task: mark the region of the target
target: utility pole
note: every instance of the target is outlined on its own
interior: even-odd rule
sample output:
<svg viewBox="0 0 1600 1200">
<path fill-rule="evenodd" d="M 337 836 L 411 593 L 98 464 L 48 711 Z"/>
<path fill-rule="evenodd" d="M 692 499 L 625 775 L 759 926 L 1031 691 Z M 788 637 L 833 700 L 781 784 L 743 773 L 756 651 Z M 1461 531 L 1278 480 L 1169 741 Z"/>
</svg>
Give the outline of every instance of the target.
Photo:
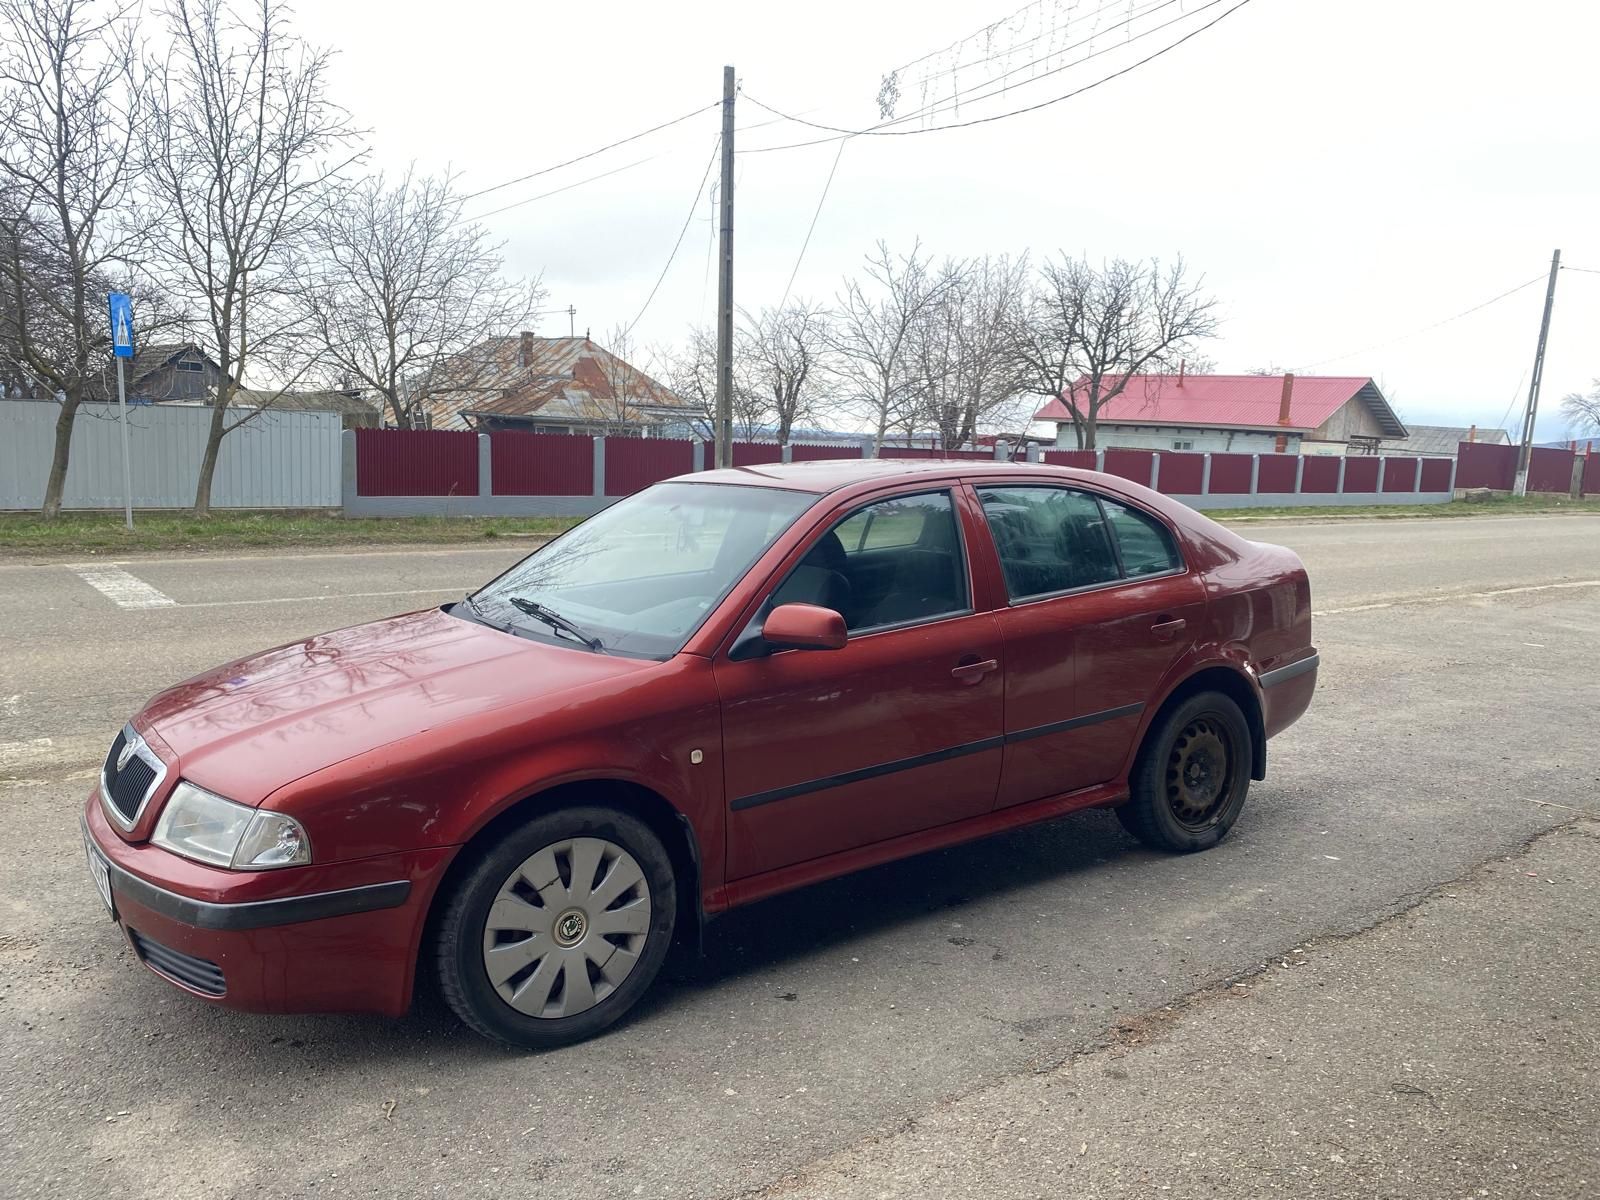
<svg viewBox="0 0 1600 1200">
<path fill-rule="evenodd" d="M 1529 391 L 1514 487 L 1514 495 L 1524 496 L 1526 492 L 1540 388 L 1557 278 L 1560 267 L 1560 249 L 1553 252 L 1546 296 Z"/>
<path fill-rule="evenodd" d="M 721 172 L 716 407 L 714 423 L 715 466 L 722 469 L 731 466 L 731 429 L 733 330 L 733 203 L 735 68 L 729 64 L 723 70 L 723 113 L 721 139 Z"/>
</svg>

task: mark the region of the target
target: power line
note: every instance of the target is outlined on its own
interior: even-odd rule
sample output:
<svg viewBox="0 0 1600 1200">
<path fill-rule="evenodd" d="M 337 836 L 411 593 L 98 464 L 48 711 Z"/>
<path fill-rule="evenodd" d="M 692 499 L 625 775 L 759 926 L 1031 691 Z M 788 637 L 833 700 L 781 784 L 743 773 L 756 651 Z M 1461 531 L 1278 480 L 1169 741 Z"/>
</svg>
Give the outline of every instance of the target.
<svg viewBox="0 0 1600 1200">
<path fill-rule="evenodd" d="M 565 192 L 626 171 L 655 160 L 658 156 L 650 156 L 625 165 L 534 196 L 525 198 L 468 218 L 462 218 L 462 222 L 475 222 L 548 197 Z"/>
<path fill-rule="evenodd" d="M 1014 84 L 1007 82 L 1010 76 L 1092 42 L 1097 38 L 1180 1 L 1176 0 L 1158 0 L 1153 4 L 1105 31 L 1099 31 L 985 80 L 937 99 L 916 109 L 858 130 L 818 123 L 784 113 L 751 96 L 745 97 L 753 103 L 783 119 L 818 130 L 851 136 L 880 135 L 879 131 L 944 112 L 959 110 L 962 99 L 984 88 L 992 88 L 986 94 L 966 102 L 970 105 L 1004 92 L 1047 78 L 1097 57 L 1122 49 L 1136 41 L 1183 21 L 1224 1 L 1212 0 L 1202 7 L 1111 45 Z"/>
<path fill-rule="evenodd" d="M 1160 49 L 1100 79 L 1058 96 L 1029 106 L 970 120 L 917 129 L 888 129 L 881 126 L 860 130 L 838 130 L 838 136 L 910 136 L 971 127 L 1029 113 L 1058 104 L 1101 86 L 1133 71 L 1176 49 L 1189 40 L 1208 30 L 1249 4 L 1252 0 L 1238 0 L 1232 6 L 1216 17 Z M 834 141 L 836 136 L 744 150 L 739 153 L 753 154 L 792 149 Z M 1067 65 L 1072 66 L 1127 44 L 1123 43 L 1104 51 L 1099 51 Z M 1215 6 L 1224 0 L 1211 0 L 1196 12 Z M 769 111 L 778 112 L 747 95 L 748 99 Z M 898 123 L 909 118 L 896 118 L 884 125 Z M 790 117 L 801 124 L 812 124 Z"/>
<path fill-rule="evenodd" d="M 648 309 L 672 265 L 680 248 L 710 177 L 712 166 L 716 163 L 721 144 L 721 137 L 719 133 L 695 193 L 684 222 L 680 229 L 671 252 L 647 298 L 638 313 L 621 336 L 625 341 Z"/>
<path fill-rule="evenodd" d="M 597 149 L 553 165 L 477 191 L 461 197 L 464 202 L 553 172 L 597 156 L 617 147 L 622 146 L 683 122 L 719 106 L 720 101 L 696 109 L 690 112 L 637 133 L 610 143 Z"/>
<path fill-rule="evenodd" d="M 1038 34 L 1021 42 L 1013 43 L 1004 50 L 991 54 L 986 57 L 963 63 L 958 60 L 952 65 L 936 72 L 922 75 L 916 82 L 925 89 L 931 81 L 974 69 L 1017 53 L 1047 38 L 1052 38 L 1059 34 L 1069 32 L 1086 20 L 1099 17 L 1102 12 L 1122 6 L 1117 0 L 1109 0 L 1089 13 L 1069 18 L 1063 23 L 1049 27 Z M 1133 3 L 1127 4 L 1131 14 L 1127 19 L 1102 31 L 1096 26 L 1091 38 L 1110 32 L 1156 9 L 1180 0 L 1162 0 L 1162 2 L 1137 14 L 1132 13 Z M 1064 46 L 1026 64 L 1023 67 L 1051 58 L 1071 47 Z M 903 68 L 897 68 L 889 74 L 896 77 Z M 1003 74 L 1009 74 L 1020 68 L 1008 68 Z M 948 49 L 967 41 L 970 37 L 951 45 Z M 941 51 L 926 57 L 935 57 Z"/>
<path fill-rule="evenodd" d="M 837 169 L 843 150 L 849 139 L 839 139 L 837 151 L 820 196 L 801 248 L 785 288 L 778 307 L 781 312 L 786 301 L 804 258 Z"/>
<path fill-rule="evenodd" d="M 1564 271 L 1568 270 L 1577 271 L 1585 273 L 1591 273 L 1600 274 L 1600 269 L 1580 267 L 1563 264 L 1560 269 Z"/>
<path fill-rule="evenodd" d="M 1461 319 L 1511 296 L 1545 279 L 1545 274 L 1541 274 L 1466 310 L 1390 340 L 1296 366 L 1294 370 L 1299 371 L 1327 363 L 1385 348 L 1410 339 Z"/>
</svg>

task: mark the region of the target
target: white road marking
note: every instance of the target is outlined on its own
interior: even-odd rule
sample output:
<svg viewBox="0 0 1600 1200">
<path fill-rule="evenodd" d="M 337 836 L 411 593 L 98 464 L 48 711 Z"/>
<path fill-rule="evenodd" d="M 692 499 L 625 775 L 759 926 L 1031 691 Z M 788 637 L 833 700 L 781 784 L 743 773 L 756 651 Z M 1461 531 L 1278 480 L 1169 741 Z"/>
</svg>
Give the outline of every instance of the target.
<svg viewBox="0 0 1600 1200">
<path fill-rule="evenodd" d="M 175 601 L 116 564 L 67 564 L 67 568 L 123 609 L 146 609 L 177 606 Z"/>
<path fill-rule="evenodd" d="M 1318 617 L 1371 611 L 1413 605 L 1446 603 L 1529 593 L 1551 590 L 1600 587 L 1600 580 L 1584 580 L 1496 589 L 1460 594 L 1413 597 L 1353 606 L 1313 611 L 1313 616 Z"/>
<path fill-rule="evenodd" d="M 464 589 L 458 586 L 354 593 L 329 593 L 305 596 L 255 598 L 212 601 L 185 602 L 175 605 L 182 608 L 200 608 L 338 600 L 428 595 L 463 594 Z"/>
</svg>

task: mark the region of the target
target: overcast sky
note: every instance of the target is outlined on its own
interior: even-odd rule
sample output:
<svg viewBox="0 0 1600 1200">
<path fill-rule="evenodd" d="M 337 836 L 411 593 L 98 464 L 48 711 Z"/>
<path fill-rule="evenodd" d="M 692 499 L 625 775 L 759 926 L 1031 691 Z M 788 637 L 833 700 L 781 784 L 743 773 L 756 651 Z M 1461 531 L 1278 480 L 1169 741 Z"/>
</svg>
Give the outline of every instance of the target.
<svg viewBox="0 0 1600 1200">
<path fill-rule="evenodd" d="M 1584 0 L 1527 0 L 1518 6 L 1458 0 L 1251 0 L 1213 28 L 1105 86 L 1038 111 L 962 130 L 848 141 L 793 292 L 828 299 L 877 238 L 960 257 L 991 252 L 1186 257 L 1222 302 L 1223 332 L 1208 350 L 1222 372 L 1270 366 L 1377 378 L 1406 420 L 1515 427 L 1526 395 L 1551 249 L 1576 268 L 1560 274 L 1537 433 L 1542 440 L 1566 435 L 1558 400 L 1600 374 L 1600 108 L 1593 76 L 1600 7 Z M 738 67 L 740 150 L 828 136 L 762 113 L 747 97 L 818 123 L 856 129 L 877 121 L 876 93 L 884 73 L 936 50 L 941 53 L 901 74 L 902 113 L 920 104 L 923 78 L 981 93 L 993 73 L 1046 55 L 1040 69 L 1096 57 L 940 116 L 937 123 L 1000 113 L 1061 95 L 1133 62 L 1232 7 L 1233 2 L 1135 0 L 1131 26 L 1128 1 L 958 2 L 658 3 L 565 5 L 456 0 L 444 5 L 371 0 L 304 0 L 296 20 L 310 40 L 337 48 L 335 95 L 371 133 L 377 167 L 458 170 L 471 191 L 547 167 L 719 99 L 723 63 Z M 710 110 L 665 132 L 479 199 L 474 214 L 613 171 L 617 173 L 487 218 L 516 273 L 543 274 L 552 307 L 576 306 L 578 332 L 633 322 L 670 254 L 713 150 L 721 116 Z M 838 146 L 834 143 L 738 157 L 735 298 L 744 307 L 775 303 L 783 293 Z M 714 317 L 713 213 L 703 192 L 681 247 L 635 338 L 666 344 Z M 1538 276 L 1540 282 L 1438 330 L 1418 331 Z M 992 36 L 950 52 L 952 42 L 1005 17 Z M 1117 49 L 1116 41 L 1186 13 L 1182 22 Z M 566 315 L 542 316 L 541 333 L 566 333 Z"/>
</svg>

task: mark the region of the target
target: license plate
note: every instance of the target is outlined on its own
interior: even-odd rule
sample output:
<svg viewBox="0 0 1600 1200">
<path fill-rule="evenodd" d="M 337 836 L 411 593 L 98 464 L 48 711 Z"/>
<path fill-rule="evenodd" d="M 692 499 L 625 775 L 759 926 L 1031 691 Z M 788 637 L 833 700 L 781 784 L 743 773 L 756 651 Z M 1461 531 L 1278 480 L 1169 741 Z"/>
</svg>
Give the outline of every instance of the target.
<svg viewBox="0 0 1600 1200">
<path fill-rule="evenodd" d="M 97 890 L 109 914 L 115 919 L 115 909 L 109 879 L 108 865 L 85 832 L 84 837 L 84 846 L 89 872 Z"/>
</svg>

